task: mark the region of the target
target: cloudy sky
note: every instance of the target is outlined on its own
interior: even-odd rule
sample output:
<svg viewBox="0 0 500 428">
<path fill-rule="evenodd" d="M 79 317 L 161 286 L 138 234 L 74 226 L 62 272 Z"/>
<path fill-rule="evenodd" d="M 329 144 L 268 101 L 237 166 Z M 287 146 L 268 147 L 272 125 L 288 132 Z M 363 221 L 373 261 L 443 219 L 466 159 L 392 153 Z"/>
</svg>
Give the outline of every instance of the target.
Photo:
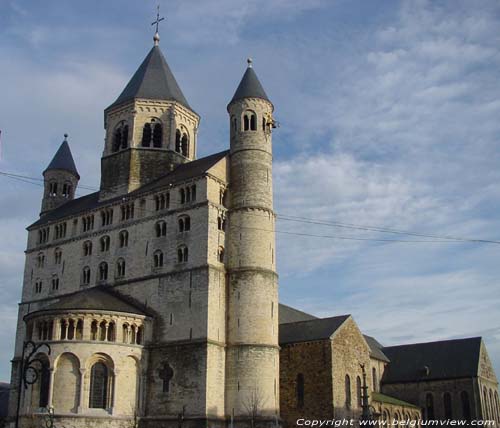
<svg viewBox="0 0 500 428">
<path fill-rule="evenodd" d="M 278 215 L 320 220 L 308 223 L 279 220 L 277 237 L 281 301 L 321 316 L 351 313 L 364 331 L 387 345 L 482 335 L 500 375 L 500 245 L 474 242 L 384 242 L 375 239 L 429 241 L 434 239 L 341 227 L 337 223 L 417 232 L 423 234 L 500 241 L 500 2 L 491 1 L 223 0 L 159 0 L 166 19 L 161 27 L 161 46 L 188 101 L 202 117 L 199 139 L 199 157 L 228 148 L 228 122 L 226 107 L 243 73 L 248 55 L 275 106 L 281 127 L 274 134 L 275 205 Z M 62 1 L 4 0 L 0 2 L 0 121 L 2 153 L 0 170 L 38 178 L 67 132 L 84 186 L 98 187 L 103 139 L 103 109 L 114 101 L 152 45 L 155 1 L 118 0 L 74 2 Z M 9 379 L 26 239 L 25 227 L 38 217 L 42 188 L 36 185 L 0 176 L 0 359 L 0 381 Z M 286 231 L 316 236 L 290 235 Z"/>
</svg>

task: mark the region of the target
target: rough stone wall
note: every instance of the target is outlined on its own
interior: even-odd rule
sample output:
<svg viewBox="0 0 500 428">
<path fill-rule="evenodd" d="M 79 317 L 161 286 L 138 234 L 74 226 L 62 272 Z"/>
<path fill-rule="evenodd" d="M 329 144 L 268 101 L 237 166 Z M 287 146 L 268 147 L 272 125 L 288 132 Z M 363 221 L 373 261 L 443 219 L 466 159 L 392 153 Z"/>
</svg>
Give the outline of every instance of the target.
<svg viewBox="0 0 500 428">
<path fill-rule="evenodd" d="M 272 421 L 279 413 L 278 289 L 274 253 L 275 243 L 272 180 L 272 154 L 270 129 L 262 125 L 265 116 L 272 113 L 273 106 L 268 102 L 260 99 L 247 98 L 233 103 L 228 107 L 230 118 L 230 199 L 228 217 L 227 257 L 226 266 L 229 278 L 228 290 L 226 368 L 226 414 L 235 416 L 240 420 L 248 417 L 253 413 Z M 243 115 L 247 112 L 252 112 L 256 119 L 256 130 L 244 130 Z"/>
<path fill-rule="evenodd" d="M 334 415 L 335 418 L 343 418 L 354 419 L 358 418 L 361 412 L 361 408 L 358 403 L 357 392 L 357 381 L 358 377 L 362 380 L 362 370 L 359 364 L 364 364 L 367 369 L 367 384 L 371 385 L 371 374 L 368 373 L 370 365 L 369 348 L 362 334 L 353 319 L 350 316 L 335 333 L 332 339 L 332 383 Z M 350 379 L 350 387 L 351 395 L 350 400 L 351 406 L 346 406 L 346 374 Z"/>
<path fill-rule="evenodd" d="M 79 180 L 77 176 L 64 170 L 49 170 L 44 172 L 44 194 L 42 199 L 41 214 L 56 208 L 73 199 L 77 186 Z M 71 185 L 71 192 L 67 196 L 63 196 L 63 187 L 65 183 Z M 54 196 L 50 192 L 50 183 L 57 183 L 57 192 Z"/>
<path fill-rule="evenodd" d="M 480 397 L 480 402 L 481 412 L 483 419 L 495 420 L 496 422 L 500 424 L 500 403 L 498 391 L 498 383 L 491 361 L 487 352 L 485 344 L 481 341 L 478 372 L 478 394 Z"/>
<path fill-rule="evenodd" d="M 414 424 L 418 424 L 418 422 L 422 419 L 421 410 L 417 408 L 410 406 L 398 405 L 384 402 L 372 401 L 372 405 L 377 413 L 381 414 L 380 415 L 379 419 L 387 422 L 391 424 L 395 421 L 415 421 Z M 405 425 L 408 426 L 409 424 Z"/>
<path fill-rule="evenodd" d="M 96 285 L 97 268 L 101 262 L 107 262 L 109 266 L 107 285 L 145 305 L 155 314 L 155 330 L 150 333 L 144 356 L 135 368 L 127 354 L 116 363 L 116 400 L 111 411 L 117 420 L 131 414 L 134 407 L 130 401 L 135 389 L 139 398 L 134 410 L 140 413 L 144 407 L 143 424 L 164 426 L 172 421 L 177 427 L 177 416 L 184 407 L 186 420 L 201 421 L 212 417 L 216 425 L 224 417 L 226 309 L 226 279 L 224 263 L 218 260 L 218 248 L 225 245 L 225 232 L 217 229 L 217 215 L 226 209 L 219 203 L 219 189 L 226 187 L 225 160 L 204 178 L 136 197 L 134 219 L 120 221 L 120 203 L 113 202 L 94 211 L 68 219 L 68 230 L 66 238 L 39 245 L 36 240 L 37 229 L 29 232 L 23 291 L 23 301 L 20 307 L 16 355 L 20 355 L 22 341 L 25 336 L 23 318 L 27 310 L 38 310 L 53 302 L 59 296 Z M 159 370 L 166 361 L 174 371 L 169 394 L 163 393 Z M 179 190 L 195 184 L 197 188 L 196 201 L 181 204 Z M 170 192 L 170 209 L 155 211 L 155 195 Z M 105 344 L 92 342 L 86 345 L 94 352 L 110 354 L 109 347 L 122 348 L 121 344 Z M 101 226 L 100 210 L 113 208 L 113 221 L 111 225 Z M 94 230 L 82 232 L 81 216 L 94 214 Z M 116 278 L 115 264 L 120 257 L 126 260 L 126 278 Z M 178 263 L 177 250 L 181 244 L 189 248 L 189 262 Z M 179 233 L 178 218 L 185 215 L 190 215 L 190 231 Z M 164 252 L 164 267 L 153 268 L 153 254 L 157 249 Z M 82 287 L 82 270 L 85 265 L 91 267 L 91 285 Z M 155 235 L 156 221 L 166 221 L 168 235 L 159 237 Z M 105 235 L 110 237 L 110 249 L 101 253 L 99 239 Z M 85 423 L 92 425 L 95 410 L 83 409 L 79 414 L 86 414 Z M 119 244 L 119 232 L 128 231 L 128 246 L 121 248 Z M 83 243 L 89 240 L 93 243 L 92 255 L 85 257 L 83 253 Z M 50 279 L 57 274 L 60 279 L 59 290 L 50 290 Z M 65 350 L 78 353 L 79 344 L 65 342 Z M 44 282 L 42 293 L 35 293 L 34 283 L 38 278 Z M 62 260 L 60 264 L 53 262 L 56 248 L 62 251 Z M 56 397 L 59 406 L 71 407 L 60 394 Z M 39 268 L 37 260 L 41 252 L 45 257 L 45 264 Z M 85 379 L 83 396 L 88 396 L 88 386 Z M 67 378 L 68 388 L 76 386 Z M 66 399 L 76 398 L 68 392 Z M 208 180 L 213 188 L 209 195 Z M 104 415 L 96 415 L 109 422 Z"/>
<path fill-rule="evenodd" d="M 329 419 L 333 418 L 332 374 L 332 353 L 330 340 L 290 344 L 282 346 L 280 352 L 280 408 L 281 416 L 286 427 L 294 427 L 298 418 L 317 419 Z M 304 384 L 304 406 L 300 407 L 298 402 L 297 379 L 299 374 L 303 374 Z"/>
<path fill-rule="evenodd" d="M 120 195 L 124 195 L 157 178 L 172 170 L 178 165 L 196 158 L 196 142 L 199 117 L 193 112 L 175 102 L 169 101 L 137 100 L 115 107 L 105 112 L 105 127 L 106 131 L 105 144 L 101 165 L 101 201 Z M 142 147 L 142 139 L 144 124 L 152 122 L 162 124 L 162 141 L 161 148 L 149 147 Z M 113 153 L 113 137 L 116 127 L 125 122 L 129 128 L 128 142 L 127 149 Z M 175 141 L 177 128 L 188 135 L 189 147 L 188 156 L 184 156 L 175 151 Z"/>
<path fill-rule="evenodd" d="M 380 383 L 386 367 L 387 363 L 383 361 L 374 358 L 370 358 L 370 366 L 369 371 L 371 378 L 371 383 L 369 384 L 370 390 L 378 392 L 380 391 Z M 375 371 L 375 380 L 373 377 L 373 371 Z"/>
<path fill-rule="evenodd" d="M 473 378 L 467 379 L 457 379 L 415 382 L 411 383 L 382 384 L 382 391 L 383 393 L 410 403 L 424 409 L 423 416 L 426 417 L 425 409 L 426 407 L 426 396 L 429 392 L 433 395 L 434 409 L 434 414 L 436 419 L 445 419 L 443 397 L 446 392 L 450 393 L 452 398 L 452 414 L 454 418 L 462 418 L 463 416 L 460 394 L 462 391 L 466 391 L 470 400 L 471 415 L 472 419 L 481 418 L 481 414 L 477 412 L 476 400 L 479 399 L 475 390 Z"/>
</svg>

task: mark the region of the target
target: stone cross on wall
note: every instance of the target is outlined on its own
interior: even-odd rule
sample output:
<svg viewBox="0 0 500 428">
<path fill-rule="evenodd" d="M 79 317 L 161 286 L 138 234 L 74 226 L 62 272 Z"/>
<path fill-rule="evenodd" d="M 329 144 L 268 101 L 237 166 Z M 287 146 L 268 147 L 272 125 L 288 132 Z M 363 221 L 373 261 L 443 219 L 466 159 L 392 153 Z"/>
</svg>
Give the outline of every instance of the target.
<svg viewBox="0 0 500 428">
<path fill-rule="evenodd" d="M 171 367 L 168 363 L 169 362 L 164 362 L 161 369 L 159 370 L 158 371 L 159 377 L 163 382 L 163 386 L 162 388 L 163 392 L 167 392 L 168 393 L 170 389 L 170 382 L 172 378 L 174 373 L 172 368 Z"/>
</svg>

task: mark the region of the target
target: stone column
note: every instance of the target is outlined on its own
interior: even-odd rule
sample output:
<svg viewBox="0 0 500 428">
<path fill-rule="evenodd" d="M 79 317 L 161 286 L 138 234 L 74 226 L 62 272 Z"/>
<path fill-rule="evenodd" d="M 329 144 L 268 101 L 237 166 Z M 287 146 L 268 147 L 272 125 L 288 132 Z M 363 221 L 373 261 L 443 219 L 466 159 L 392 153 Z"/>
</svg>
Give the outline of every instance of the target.
<svg viewBox="0 0 500 428">
<path fill-rule="evenodd" d="M 49 369 L 50 371 L 50 382 L 49 387 L 48 402 L 48 406 L 49 408 L 53 407 L 53 398 L 54 384 L 55 370 L 53 367 Z"/>
<path fill-rule="evenodd" d="M 80 371 L 80 387 L 78 404 L 77 413 L 79 414 L 83 413 L 84 409 L 86 408 L 84 404 L 84 400 L 85 396 L 84 397 L 85 389 L 85 375 L 86 369 L 82 368 L 78 371 Z"/>
</svg>

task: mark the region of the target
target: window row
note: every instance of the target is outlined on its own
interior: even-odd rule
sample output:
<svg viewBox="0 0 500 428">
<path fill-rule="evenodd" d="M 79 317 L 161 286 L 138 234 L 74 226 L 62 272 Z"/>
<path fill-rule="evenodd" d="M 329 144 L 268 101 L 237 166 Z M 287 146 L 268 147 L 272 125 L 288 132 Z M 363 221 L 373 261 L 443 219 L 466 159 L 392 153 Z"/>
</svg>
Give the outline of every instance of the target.
<svg viewBox="0 0 500 428">
<path fill-rule="evenodd" d="M 115 321 L 101 320 L 103 321 L 93 320 L 90 323 L 90 337 L 84 338 L 84 323 L 90 320 L 85 321 L 81 318 L 76 319 L 70 318 L 65 318 L 58 320 L 41 320 L 33 324 L 29 324 L 27 333 L 28 339 L 41 341 L 50 340 L 84 340 L 117 342 L 142 345 L 144 333 L 143 326 L 138 326 L 130 322 L 123 323 L 119 332 L 117 330 L 117 325 Z M 59 326 L 57 331 L 58 335 L 56 333 L 57 324 Z"/>
<path fill-rule="evenodd" d="M 66 235 L 67 230 L 67 226 L 66 222 L 65 222 L 55 226 L 54 231 L 55 229 L 55 235 L 54 239 L 60 239 L 65 237 Z"/>
<path fill-rule="evenodd" d="M 189 138 L 188 134 L 186 130 L 182 130 L 178 129 L 176 130 L 175 147 L 175 151 L 178 153 L 182 154 L 183 156 L 188 157 L 189 155 Z"/>
<path fill-rule="evenodd" d="M 60 281 L 58 276 L 57 275 L 53 275 L 50 282 L 52 291 L 56 291 L 59 290 L 59 285 Z M 35 282 L 34 290 L 35 294 L 39 294 L 42 293 L 43 289 L 43 282 L 41 279 L 37 279 Z"/>
<path fill-rule="evenodd" d="M 125 121 L 121 121 L 115 128 L 113 135 L 112 146 L 112 151 L 115 152 L 128 148 L 128 143 L 129 127 Z"/>
<path fill-rule="evenodd" d="M 109 208 L 102 211 L 101 212 L 101 225 L 104 226 L 111 225 L 113 221 L 113 209 Z"/>
<path fill-rule="evenodd" d="M 247 110 L 242 113 L 241 120 L 241 124 L 239 128 L 238 123 L 238 119 L 234 116 L 231 118 L 233 130 L 234 132 L 238 132 L 238 130 L 243 131 L 257 131 L 258 125 L 258 121 L 257 114 L 251 110 Z M 265 116 L 263 116 L 261 122 L 262 131 L 266 131 L 267 126 L 275 127 L 275 124 L 271 121 L 269 123 Z"/>
<path fill-rule="evenodd" d="M 453 412 L 454 405 L 451 393 L 445 392 L 442 396 L 442 406 L 444 413 L 443 415 L 444 419 L 456 419 L 460 418 L 467 421 L 471 421 L 471 405 L 469 395 L 467 391 L 461 391 L 459 396 L 460 398 L 460 402 L 461 414 L 457 415 Z M 424 420 L 436 420 L 434 397 L 434 393 L 428 392 L 425 397 L 425 405 L 423 415 Z"/>
<path fill-rule="evenodd" d="M 51 198 L 52 197 L 58 196 L 58 182 L 49 182 L 48 187 L 48 194 Z M 62 190 L 61 195 L 65 198 L 70 198 L 72 194 L 72 185 L 68 183 L 64 183 L 62 186 Z"/>
<path fill-rule="evenodd" d="M 50 228 L 48 227 L 47 227 L 40 229 L 38 232 L 38 243 L 41 244 L 47 243 L 49 239 L 50 235 Z"/>
<path fill-rule="evenodd" d="M 483 416 L 484 419 L 495 420 L 500 423 L 500 405 L 499 398 L 497 390 L 483 386 L 482 396 L 483 406 L 484 411 Z"/>
<path fill-rule="evenodd" d="M 196 185 L 192 185 L 184 188 L 179 189 L 180 203 L 182 204 L 196 201 Z"/>
<path fill-rule="evenodd" d="M 160 195 L 156 195 L 155 198 L 155 210 L 157 211 L 161 210 L 168 209 L 170 204 L 170 196 L 169 191 L 165 193 Z"/>
</svg>

